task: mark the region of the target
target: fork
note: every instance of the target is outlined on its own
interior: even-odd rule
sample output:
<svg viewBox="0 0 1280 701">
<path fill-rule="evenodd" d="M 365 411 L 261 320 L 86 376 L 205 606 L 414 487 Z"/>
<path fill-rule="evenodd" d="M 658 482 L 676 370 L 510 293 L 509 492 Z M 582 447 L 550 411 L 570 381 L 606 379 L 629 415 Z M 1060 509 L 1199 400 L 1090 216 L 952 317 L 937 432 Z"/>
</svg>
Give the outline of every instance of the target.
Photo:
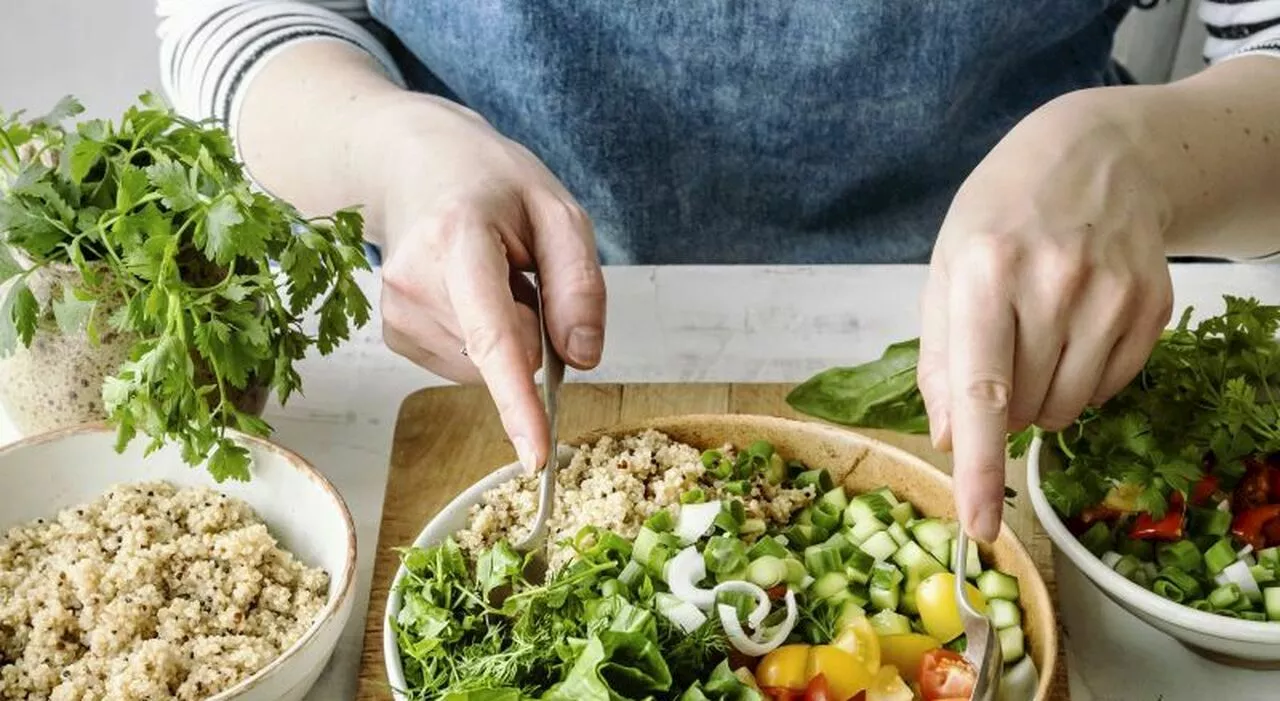
<svg viewBox="0 0 1280 701">
<path fill-rule="evenodd" d="M 546 322 L 541 280 L 535 272 L 534 278 L 537 297 L 537 314 L 541 331 L 541 348 L 543 377 L 541 394 L 548 421 L 549 451 L 540 475 L 538 494 L 538 509 L 532 529 L 526 537 L 511 547 L 518 552 L 530 557 L 526 568 L 526 580 L 535 583 L 544 579 L 547 571 L 546 544 L 548 525 L 554 507 L 558 471 L 560 466 L 557 429 L 558 397 L 566 366 L 552 344 Z"/>
<path fill-rule="evenodd" d="M 966 647 L 963 656 L 976 672 L 976 682 L 970 701 L 995 701 L 998 696 L 1003 665 L 1002 653 L 994 626 L 989 618 L 974 608 L 968 598 L 966 590 L 966 565 L 969 542 L 967 534 L 962 525 L 958 531 L 956 550 L 953 556 L 957 604 L 966 638 Z"/>
</svg>

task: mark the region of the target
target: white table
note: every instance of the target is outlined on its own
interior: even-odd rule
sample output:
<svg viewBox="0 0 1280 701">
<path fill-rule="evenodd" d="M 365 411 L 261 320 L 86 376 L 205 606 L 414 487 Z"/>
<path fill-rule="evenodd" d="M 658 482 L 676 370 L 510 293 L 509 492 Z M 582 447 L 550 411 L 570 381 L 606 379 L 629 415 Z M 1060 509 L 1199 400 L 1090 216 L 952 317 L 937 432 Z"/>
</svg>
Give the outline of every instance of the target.
<svg viewBox="0 0 1280 701">
<path fill-rule="evenodd" d="M 795 382 L 829 365 L 861 362 L 878 356 L 887 343 L 919 335 L 918 293 L 926 275 L 922 266 L 827 266 L 795 268 L 726 267 L 614 268 L 606 271 L 609 298 L 606 350 L 599 371 L 571 375 L 570 379 L 619 382 L 672 381 L 738 382 Z M 344 701 L 354 697 L 377 533 L 395 419 L 401 401 L 410 391 L 441 382 L 390 352 L 381 341 L 380 319 L 376 318 L 332 357 L 307 359 L 301 368 L 306 395 L 293 398 L 288 407 L 269 406 L 266 417 L 277 428 L 276 440 L 310 458 L 335 483 L 348 502 L 357 525 L 360 550 L 356 607 L 334 658 L 309 698 L 315 701 Z M 1207 311 L 1217 311 L 1223 293 L 1280 301 L 1280 268 L 1257 266 L 1196 265 L 1173 268 L 1177 309 L 1190 304 Z M 361 277 L 362 286 L 374 301 L 379 297 L 377 277 L 371 274 Z"/>
</svg>

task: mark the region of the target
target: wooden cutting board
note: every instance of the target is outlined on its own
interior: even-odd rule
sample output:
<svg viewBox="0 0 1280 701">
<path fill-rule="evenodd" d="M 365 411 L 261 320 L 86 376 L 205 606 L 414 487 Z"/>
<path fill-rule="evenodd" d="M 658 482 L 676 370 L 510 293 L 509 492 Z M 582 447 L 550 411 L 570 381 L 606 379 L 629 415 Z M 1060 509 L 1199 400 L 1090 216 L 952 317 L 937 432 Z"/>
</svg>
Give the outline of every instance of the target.
<svg viewBox="0 0 1280 701">
<path fill-rule="evenodd" d="M 396 426 L 365 633 L 358 692 L 358 701 L 392 701 L 385 673 L 382 643 L 384 605 L 399 560 L 395 549 L 410 544 L 433 515 L 460 492 L 492 470 L 515 460 L 514 451 L 505 437 L 487 392 L 481 387 L 450 387 L 423 390 L 409 396 L 403 403 Z M 614 425 L 662 416 L 703 413 L 746 413 L 801 418 L 783 401 L 791 385 L 757 384 L 666 384 L 604 385 L 566 384 L 560 402 L 559 435 L 569 438 Z M 1056 595 L 1051 542 L 1039 527 L 1027 495 L 1025 471 L 1020 464 L 1010 466 L 1008 483 L 1019 495 L 1004 515 L 1036 561 L 1052 595 Z M 932 449 L 927 438 L 880 431 L 863 432 L 911 451 L 949 473 L 951 469 L 949 457 Z M 1059 660 L 1052 701 L 1068 701 L 1064 654 Z"/>
</svg>

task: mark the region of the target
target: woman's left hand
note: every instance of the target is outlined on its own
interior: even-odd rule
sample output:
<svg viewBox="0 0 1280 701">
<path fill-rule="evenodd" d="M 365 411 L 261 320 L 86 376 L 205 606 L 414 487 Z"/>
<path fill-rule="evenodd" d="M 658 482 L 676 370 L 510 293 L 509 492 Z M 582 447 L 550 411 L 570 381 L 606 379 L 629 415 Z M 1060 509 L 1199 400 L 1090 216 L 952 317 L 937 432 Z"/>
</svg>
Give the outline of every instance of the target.
<svg viewBox="0 0 1280 701">
<path fill-rule="evenodd" d="M 1090 101 L 1073 94 L 1049 104 L 1022 121 L 975 169 L 954 198 L 935 247 L 923 302 L 923 326 L 918 380 L 927 405 L 934 444 L 952 449 L 960 520 L 972 537 L 991 542 L 998 534 L 1002 508 L 1007 434 L 1033 424 L 1047 430 L 1064 429 L 1088 406 L 1100 404 L 1125 386 L 1140 371 L 1171 315 L 1173 298 L 1163 239 L 1172 213 L 1169 201 L 1126 132 L 1089 112 Z"/>
</svg>

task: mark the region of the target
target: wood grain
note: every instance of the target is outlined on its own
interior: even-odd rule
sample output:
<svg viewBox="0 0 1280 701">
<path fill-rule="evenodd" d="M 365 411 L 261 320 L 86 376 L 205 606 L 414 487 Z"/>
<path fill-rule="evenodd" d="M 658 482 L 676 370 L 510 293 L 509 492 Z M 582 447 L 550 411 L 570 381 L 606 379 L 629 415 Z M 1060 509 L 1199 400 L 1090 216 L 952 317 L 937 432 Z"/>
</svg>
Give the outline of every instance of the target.
<svg viewBox="0 0 1280 701">
<path fill-rule="evenodd" d="M 446 503 L 489 471 L 514 460 L 514 451 L 504 435 L 486 390 L 474 386 L 426 389 L 409 396 L 402 405 L 396 428 L 365 634 L 357 700 L 362 701 L 390 701 L 392 697 L 385 678 L 382 644 L 383 612 L 390 582 L 398 564 L 395 549 L 411 543 L 428 520 Z M 566 384 L 561 398 L 560 433 L 566 438 L 622 423 L 654 417 L 701 413 L 745 413 L 801 418 L 783 401 L 790 385 L 764 384 L 670 384 L 606 385 Z M 1052 544 L 1038 526 L 1026 494 L 1025 468 L 1021 463 L 1010 463 L 1008 484 L 1020 494 L 1006 510 L 1006 519 L 1037 562 L 1052 595 L 1056 593 L 1052 567 Z M 948 456 L 932 449 L 927 438 L 882 431 L 863 431 L 879 439 L 909 450 L 949 473 L 952 467 Z M 1060 657 L 1052 701 L 1068 701 L 1064 659 Z"/>
</svg>

